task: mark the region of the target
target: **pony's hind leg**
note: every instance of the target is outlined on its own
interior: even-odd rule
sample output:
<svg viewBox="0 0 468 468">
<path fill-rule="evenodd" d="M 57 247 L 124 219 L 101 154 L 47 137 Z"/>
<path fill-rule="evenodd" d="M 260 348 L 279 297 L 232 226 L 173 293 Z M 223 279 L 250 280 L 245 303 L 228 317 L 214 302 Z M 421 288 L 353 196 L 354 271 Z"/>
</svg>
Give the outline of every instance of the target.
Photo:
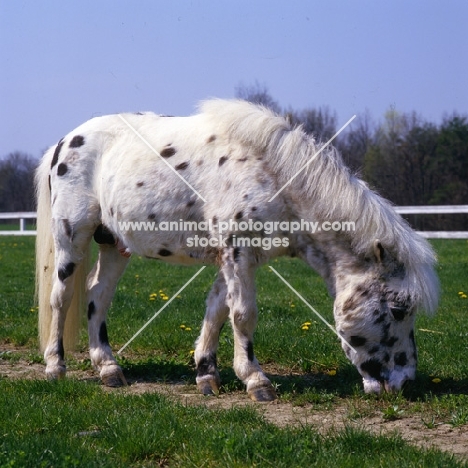
<svg viewBox="0 0 468 468">
<path fill-rule="evenodd" d="M 128 263 L 128 258 L 121 255 L 115 245 L 101 244 L 99 248 L 99 252 L 97 262 L 88 277 L 88 288 L 87 302 L 88 326 L 91 364 L 100 372 L 101 381 L 106 385 L 113 387 L 128 385 L 120 367 L 113 356 L 108 339 L 106 320 L 107 313 L 118 282 Z"/>
<path fill-rule="evenodd" d="M 81 262 L 86 257 L 92 233 L 83 228 L 72 235 L 68 220 L 63 220 L 54 220 L 53 225 L 55 249 L 55 264 L 52 282 L 52 290 L 50 298 L 50 305 L 51 309 L 50 322 L 47 327 L 47 340 L 44 352 L 44 357 L 46 364 L 46 374 L 49 379 L 63 378 L 66 373 L 64 354 L 64 331 L 67 312 L 70 316 L 69 321 L 74 324 L 76 330 L 69 331 L 77 335 L 79 322 L 73 315 L 78 314 L 78 310 L 69 310 L 73 297 L 76 275 L 83 272 L 77 273 Z M 66 348 L 70 344 L 65 343 Z"/>
<path fill-rule="evenodd" d="M 231 247 L 224 253 L 221 270 L 225 277 L 227 288 L 227 301 L 230 311 L 230 317 L 234 335 L 234 369 L 237 375 L 246 385 L 249 396 L 255 401 L 272 401 L 276 399 L 276 393 L 271 383 L 262 370 L 254 354 L 253 347 L 253 336 L 257 321 L 257 312 L 255 296 L 255 275 L 256 265 L 253 260 L 254 254 L 246 248 Z"/>
<path fill-rule="evenodd" d="M 197 371 L 197 375 L 196 380 L 199 391 L 205 395 L 211 395 L 219 393 L 220 381 L 219 374 L 217 368 L 217 362 L 216 355 L 219 342 L 219 335 L 222 328 L 229 316 L 229 309 L 226 303 L 226 298 L 227 290 L 223 274 L 219 274 L 209 294 L 207 301 L 207 307 L 200 336 L 197 340 L 194 355 Z"/>
</svg>

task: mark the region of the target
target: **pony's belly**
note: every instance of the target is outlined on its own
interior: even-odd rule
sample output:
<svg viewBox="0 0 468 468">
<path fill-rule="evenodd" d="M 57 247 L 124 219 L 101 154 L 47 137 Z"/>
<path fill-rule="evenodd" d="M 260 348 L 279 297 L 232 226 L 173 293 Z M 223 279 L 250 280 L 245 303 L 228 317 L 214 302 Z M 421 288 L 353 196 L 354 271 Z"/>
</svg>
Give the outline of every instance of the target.
<svg viewBox="0 0 468 468">
<path fill-rule="evenodd" d="M 183 236 L 179 236 L 175 239 L 168 236 L 152 235 L 141 235 L 128 237 L 123 240 L 130 253 L 136 254 L 146 258 L 162 260 L 167 263 L 173 264 L 184 265 L 210 264 L 215 263 L 218 254 L 217 250 L 209 247 L 205 248 L 193 245 L 190 241 Z"/>
</svg>

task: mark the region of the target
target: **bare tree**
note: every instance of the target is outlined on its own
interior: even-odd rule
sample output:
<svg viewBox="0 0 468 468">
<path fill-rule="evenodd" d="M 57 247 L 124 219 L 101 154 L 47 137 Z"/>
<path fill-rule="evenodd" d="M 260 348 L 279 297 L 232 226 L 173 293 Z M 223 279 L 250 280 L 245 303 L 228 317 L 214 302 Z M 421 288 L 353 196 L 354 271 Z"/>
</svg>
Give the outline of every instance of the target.
<svg viewBox="0 0 468 468">
<path fill-rule="evenodd" d="M 375 127 L 370 113 L 367 111 L 358 116 L 354 121 L 338 138 L 336 142 L 336 146 L 342 155 L 343 159 L 350 168 L 354 171 L 360 173 L 364 165 L 364 158 L 369 148 L 372 143 L 375 132 Z"/>
<path fill-rule="evenodd" d="M 336 127 L 337 119 L 336 112 L 332 112 L 327 106 L 316 109 L 312 108 L 308 108 L 298 111 L 290 110 L 285 113 L 286 117 L 293 125 L 300 125 L 307 134 L 312 135 L 317 141 L 328 141 L 336 132 Z"/>
<path fill-rule="evenodd" d="M 38 162 L 37 160 L 28 154 L 17 151 L 7 155 L 4 159 L 0 160 L 0 211 L 4 212 L 25 211 L 31 211 L 35 210 L 34 192 L 34 172 Z"/>
<path fill-rule="evenodd" d="M 238 85 L 235 89 L 235 96 L 240 99 L 248 101 L 252 103 L 262 105 L 266 107 L 279 114 L 281 113 L 281 108 L 277 101 L 273 99 L 268 90 L 267 86 L 256 81 L 255 84 L 247 86 L 242 83 Z"/>
</svg>

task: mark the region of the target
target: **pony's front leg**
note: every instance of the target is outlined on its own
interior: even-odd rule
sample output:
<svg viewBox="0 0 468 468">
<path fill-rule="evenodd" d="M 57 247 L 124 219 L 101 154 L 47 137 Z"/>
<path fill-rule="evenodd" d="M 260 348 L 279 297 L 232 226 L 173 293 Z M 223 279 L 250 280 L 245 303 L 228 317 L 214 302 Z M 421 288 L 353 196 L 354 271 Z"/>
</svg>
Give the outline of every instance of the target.
<svg viewBox="0 0 468 468">
<path fill-rule="evenodd" d="M 219 393 L 220 381 L 219 374 L 217 368 L 217 362 L 216 355 L 219 342 L 219 335 L 222 328 L 229 316 L 229 309 L 226 303 L 226 284 L 222 274 L 219 274 L 209 294 L 207 301 L 207 307 L 200 336 L 197 340 L 194 355 L 197 371 L 197 375 L 196 380 L 199 391 L 205 395 L 212 395 Z"/>
<path fill-rule="evenodd" d="M 116 246 L 106 245 L 100 245 L 98 259 L 88 278 L 88 295 L 87 299 L 88 309 L 88 325 L 90 352 L 91 363 L 100 373 L 101 380 L 105 385 L 113 387 L 128 385 L 120 367 L 113 356 L 109 343 L 106 322 L 107 311 L 109 307 L 119 279 L 123 273 L 128 262 L 128 258 L 123 257 L 119 252 Z"/>
<path fill-rule="evenodd" d="M 230 248 L 224 253 L 222 271 L 224 275 L 227 287 L 227 301 L 230 311 L 230 315 L 234 336 L 234 369 L 236 374 L 246 385 L 249 396 L 255 401 L 272 401 L 276 399 L 276 393 L 271 383 L 262 370 L 254 354 L 253 347 L 253 336 L 257 321 L 257 312 L 255 296 L 255 272 L 256 266 L 252 261 L 253 256 L 248 249 Z"/>
</svg>

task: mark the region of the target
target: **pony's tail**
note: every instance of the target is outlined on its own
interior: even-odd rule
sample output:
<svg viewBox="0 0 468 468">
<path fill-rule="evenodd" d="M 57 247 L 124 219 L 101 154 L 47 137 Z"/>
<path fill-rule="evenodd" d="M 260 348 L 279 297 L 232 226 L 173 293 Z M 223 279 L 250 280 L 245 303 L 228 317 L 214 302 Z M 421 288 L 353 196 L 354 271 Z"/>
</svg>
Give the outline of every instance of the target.
<svg viewBox="0 0 468 468">
<path fill-rule="evenodd" d="M 51 317 L 51 296 L 53 285 L 55 248 L 52 233 L 51 192 L 50 183 L 50 169 L 54 148 L 52 148 L 44 156 L 36 172 L 37 225 L 36 248 L 36 267 L 35 292 L 38 309 L 38 328 L 40 349 L 43 353 L 50 337 Z M 86 275 L 89 269 L 90 257 L 89 247 L 87 247 L 80 265 L 76 268 L 73 278 L 73 297 L 67 313 L 65 324 L 63 341 L 65 350 L 73 350 L 77 345 L 84 307 L 85 299 Z"/>
</svg>

